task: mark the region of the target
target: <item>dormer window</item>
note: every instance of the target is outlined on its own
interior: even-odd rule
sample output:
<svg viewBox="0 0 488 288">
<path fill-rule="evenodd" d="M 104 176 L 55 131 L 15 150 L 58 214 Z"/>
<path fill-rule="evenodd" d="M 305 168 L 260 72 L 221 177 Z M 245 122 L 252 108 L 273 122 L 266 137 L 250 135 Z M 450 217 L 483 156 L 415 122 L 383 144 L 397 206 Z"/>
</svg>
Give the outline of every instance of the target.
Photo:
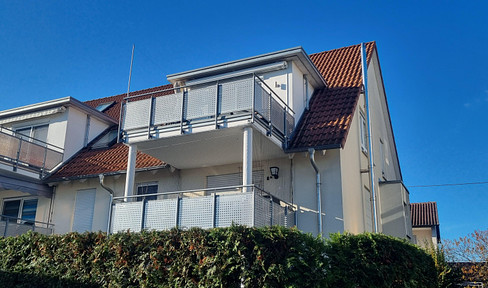
<svg viewBox="0 0 488 288">
<path fill-rule="evenodd" d="M 113 101 L 109 102 L 103 103 L 99 105 L 96 108 L 94 108 L 100 112 L 104 112 L 105 111 L 112 106 L 115 102 L 116 101 Z"/>
</svg>

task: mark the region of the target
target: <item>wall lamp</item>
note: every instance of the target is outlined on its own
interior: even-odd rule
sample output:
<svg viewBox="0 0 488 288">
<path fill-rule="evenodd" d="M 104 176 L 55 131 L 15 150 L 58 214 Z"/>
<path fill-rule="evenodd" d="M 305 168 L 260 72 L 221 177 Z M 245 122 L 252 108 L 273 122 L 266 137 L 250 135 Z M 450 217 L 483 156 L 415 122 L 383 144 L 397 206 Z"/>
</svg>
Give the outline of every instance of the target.
<svg viewBox="0 0 488 288">
<path fill-rule="evenodd" d="M 275 166 L 271 166 L 273 167 L 270 167 L 270 171 L 271 175 L 274 179 L 278 179 L 279 177 L 279 168 Z"/>
</svg>

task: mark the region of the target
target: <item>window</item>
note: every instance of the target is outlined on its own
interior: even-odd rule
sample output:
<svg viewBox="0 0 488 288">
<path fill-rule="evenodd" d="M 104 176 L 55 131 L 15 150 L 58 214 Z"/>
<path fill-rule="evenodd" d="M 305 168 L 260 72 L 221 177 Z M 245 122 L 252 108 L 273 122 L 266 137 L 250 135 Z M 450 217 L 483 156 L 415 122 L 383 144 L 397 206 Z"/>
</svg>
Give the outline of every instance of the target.
<svg viewBox="0 0 488 288">
<path fill-rule="evenodd" d="M 116 101 L 113 101 L 109 102 L 103 103 L 99 105 L 98 105 L 95 109 L 101 112 L 103 112 L 112 106 L 115 102 Z"/>
<path fill-rule="evenodd" d="M 34 224 L 36 213 L 37 208 L 38 200 L 37 198 L 22 198 L 18 199 L 14 199 L 4 200 L 3 206 L 2 215 L 14 218 L 18 218 L 26 221 L 25 224 Z M 10 219 L 5 217 L 1 220 L 17 221 L 17 219 Z"/>
<path fill-rule="evenodd" d="M 44 146 L 47 141 L 48 129 L 48 125 L 38 125 L 40 126 L 23 127 L 25 128 L 18 129 L 15 131 L 17 136 L 25 140 Z"/>
<path fill-rule="evenodd" d="M 94 212 L 95 201 L 96 195 L 96 189 L 86 189 L 84 190 L 78 190 L 76 194 L 74 214 L 72 227 L 72 231 L 80 232 L 91 231 L 92 227 Z"/>
<path fill-rule="evenodd" d="M 158 193 L 158 184 L 156 183 L 152 182 L 150 183 L 142 183 L 137 186 L 137 195 L 142 195 L 153 194 Z M 153 195 L 151 196 L 137 197 L 137 201 L 148 200 L 146 201 L 153 200 L 157 200 L 157 196 L 155 195 Z"/>
<path fill-rule="evenodd" d="M 368 133 L 367 124 L 365 116 L 361 113 L 360 114 L 360 134 L 361 148 L 363 152 L 367 152 L 368 150 Z"/>
<path fill-rule="evenodd" d="M 207 176 L 207 188 L 216 188 L 223 187 L 238 186 L 242 185 L 242 173 L 231 173 L 233 174 L 213 175 Z M 262 189 L 263 189 L 264 185 L 264 170 L 252 171 L 253 184 Z"/>
</svg>

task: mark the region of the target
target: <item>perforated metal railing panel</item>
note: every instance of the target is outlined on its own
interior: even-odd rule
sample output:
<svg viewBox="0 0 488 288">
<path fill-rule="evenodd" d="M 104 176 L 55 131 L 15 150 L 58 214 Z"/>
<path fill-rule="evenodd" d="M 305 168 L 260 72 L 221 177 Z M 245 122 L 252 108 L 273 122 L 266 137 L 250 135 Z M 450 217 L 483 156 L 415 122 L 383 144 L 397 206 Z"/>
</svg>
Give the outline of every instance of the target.
<svg viewBox="0 0 488 288">
<path fill-rule="evenodd" d="M 216 203 L 216 220 L 215 218 L 216 227 L 229 227 L 233 223 L 241 225 L 253 226 L 252 197 L 252 193 L 239 193 L 241 194 L 227 195 L 217 196 Z"/>
<path fill-rule="evenodd" d="M 239 111 L 247 110 L 251 110 L 252 106 L 252 92 L 253 78 L 234 81 L 229 81 L 221 83 L 221 99 L 219 99 L 220 103 L 220 113 L 224 114 Z"/>
<path fill-rule="evenodd" d="M 177 122 L 181 121 L 182 104 L 183 98 L 183 93 L 176 93 L 169 95 L 160 97 L 156 97 L 154 101 L 154 110 L 152 123 L 155 125 L 165 124 Z"/>
<path fill-rule="evenodd" d="M 228 227 L 233 223 L 243 225 L 260 227 L 274 225 L 279 225 L 290 227 L 294 225 L 295 216 L 293 211 L 271 200 L 266 194 L 251 192 L 239 193 L 204 196 L 176 198 L 171 199 L 118 203 L 113 205 L 112 222 L 112 232 L 131 230 L 132 231 L 140 231 L 143 222 L 146 230 L 163 230 L 175 227 L 185 228 L 198 227 L 204 228 L 221 227 Z M 145 211 L 142 211 L 144 205 Z"/>
<path fill-rule="evenodd" d="M 127 102 L 125 105 L 123 128 L 125 130 L 133 129 L 136 128 L 147 127 L 149 123 L 149 119 L 151 104 L 152 99 L 147 99 L 136 101 Z"/>
<path fill-rule="evenodd" d="M 178 201 L 177 197 L 173 199 L 169 199 L 148 201 L 145 206 L 146 209 L 145 214 L 144 228 L 150 230 L 164 230 L 173 228 L 177 226 L 176 220 L 176 216 Z"/>
<path fill-rule="evenodd" d="M 285 134 L 284 126 L 285 120 L 285 113 L 283 108 L 279 103 L 278 101 L 273 98 L 271 98 L 271 103 L 270 120 L 273 126 L 277 128 L 282 134 Z"/>
<path fill-rule="evenodd" d="M 185 107 L 186 107 L 184 116 L 185 120 L 191 120 L 200 118 L 209 117 L 215 114 L 217 94 L 217 85 L 209 85 L 211 86 L 196 87 L 188 91 L 185 100 Z"/>
<path fill-rule="evenodd" d="M 112 232 L 116 233 L 117 232 L 125 231 L 129 230 L 135 232 L 139 232 L 141 231 L 143 207 L 144 202 L 134 202 L 118 203 L 113 205 L 112 216 Z"/>
<path fill-rule="evenodd" d="M 184 228 L 199 227 L 204 228 L 212 228 L 213 224 L 213 204 L 214 200 L 213 196 L 200 196 L 202 197 L 188 198 L 180 198 L 179 208 L 178 223 L 179 227 Z"/>
<path fill-rule="evenodd" d="M 259 195 L 255 195 L 255 220 L 254 226 L 259 227 L 270 226 L 271 224 L 271 218 L 270 200 L 269 198 L 265 198 Z"/>
</svg>

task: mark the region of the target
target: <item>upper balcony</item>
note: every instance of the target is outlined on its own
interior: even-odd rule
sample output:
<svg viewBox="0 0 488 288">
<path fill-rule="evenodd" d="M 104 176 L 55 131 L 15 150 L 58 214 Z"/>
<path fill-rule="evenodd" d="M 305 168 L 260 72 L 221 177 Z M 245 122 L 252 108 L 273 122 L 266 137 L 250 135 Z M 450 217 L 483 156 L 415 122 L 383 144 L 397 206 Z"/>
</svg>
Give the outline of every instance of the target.
<svg viewBox="0 0 488 288">
<path fill-rule="evenodd" d="M 3 145 L 0 145 L 0 161 L 11 167 L 13 171 L 18 171 L 18 169 L 26 170 L 27 171 L 37 173 L 41 176 L 51 171 L 63 161 L 63 149 L 54 145 L 26 136 L 20 135 L 9 129 L 0 126 L 0 141 Z"/>
<path fill-rule="evenodd" d="M 289 137 L 293 131 L 295 125 L 294 112 L 262 79 L 254 74 L 244 76 L 174 88 L 175 93 L 164 96 L 145 98 L 138 96 L 127 98 L 122 120 L 122 128 L 126 143 L 135 143 L 149 140 L 165 138 L 179 135 L 210 131 L 218 129 L 242 126 L 251 123 L 259 125 L 262 132 L 277 139 L 285 146 Z"/>
</svg>

